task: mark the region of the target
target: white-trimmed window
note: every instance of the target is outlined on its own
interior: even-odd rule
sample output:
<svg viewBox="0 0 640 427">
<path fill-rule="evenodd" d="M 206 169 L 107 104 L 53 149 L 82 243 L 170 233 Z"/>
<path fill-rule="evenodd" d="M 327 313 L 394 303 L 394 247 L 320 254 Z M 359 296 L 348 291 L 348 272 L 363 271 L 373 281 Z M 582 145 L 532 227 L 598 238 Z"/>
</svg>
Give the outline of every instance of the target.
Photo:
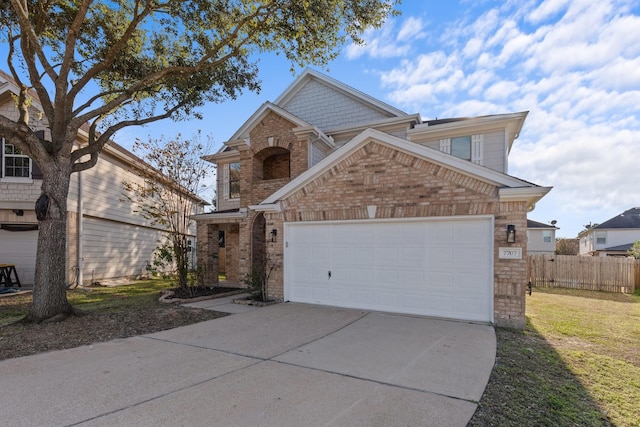
<svg viewBox="0 0 640 427">
<path fill-rule="evenodd" d="M 223 173 L 223 197 L 227 200 L 232 200 L 240 198 L 240 162 L 232 162 L 234 163 L 225 164 L 222 171 Z"/>
<path fill-rule="evenodd" d="M 552 230 L 543 230 L 543 242 L 546 243 L 551 243 L 552 241 Z"/>
<path fill-rule="evenodd" d="M 595 233 L 595 238 L 596 242 L 594 242 L 598 245 L 603 245 L 607 243 L 607 235 L 606 231 L 599 231 Z"/>
<path fill-rule="evenodd" d="M 2 155 L 1 161 L 2 165 L 1 178 L 22 178 L 31 179 L 31 167 L 32 163 L 29 157 L 21 152 L 19 149 L 12 144 L 6 142 L 4 138 L 0 138 L 1 141 Z"/>
<path fill-rule="evenodd" d="M 464 136 L 442 139 L 440 141 L 440 151 L 465 160 L 468 160 L 476 164 L 483 165 L 483 136 L 481 133 L 476 135 Z"/>
</svg>

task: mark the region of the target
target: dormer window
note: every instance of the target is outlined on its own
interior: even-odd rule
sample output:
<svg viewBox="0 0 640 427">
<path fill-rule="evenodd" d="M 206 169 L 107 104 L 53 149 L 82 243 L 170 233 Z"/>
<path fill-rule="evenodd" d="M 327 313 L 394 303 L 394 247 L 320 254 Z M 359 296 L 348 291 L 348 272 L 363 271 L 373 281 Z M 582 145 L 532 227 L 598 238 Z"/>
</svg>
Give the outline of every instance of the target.
<svg viewBox="0 0 640 427">
<path fill-rule="evenodd" d="M 466 160 L 471 160 L 471 136 L 464 136 L 462 137 L 451 138 L 451 154 L 459 158 Z"/>
<path fill-rule="evenodd" d="M 476 164 L 483 165 L 483 135 L 481 134 L 441 139 L 440 142 L 440 151 L 454 156 L 464 160 L 468 160 Z"/>
</svg>

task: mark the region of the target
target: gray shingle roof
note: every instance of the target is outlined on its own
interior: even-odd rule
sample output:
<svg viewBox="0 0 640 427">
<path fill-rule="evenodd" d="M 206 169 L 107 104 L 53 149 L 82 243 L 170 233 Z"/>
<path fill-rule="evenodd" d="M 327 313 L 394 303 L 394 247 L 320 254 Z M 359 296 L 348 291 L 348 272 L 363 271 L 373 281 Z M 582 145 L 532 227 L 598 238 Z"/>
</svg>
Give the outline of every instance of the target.
<svg viewBox="0 0 640 427">
<path fill-rule="evenodd" d="M 640 208 L 633 208 L 626 211 L 621 214 L 616 216 L 597 226 L 593 229 L 635 229 L 640 228 Z"/>
<path fill-rule="evenodd" d="M 554 225 L 552 225 L 539 222 L 527 219 L 527 228 L 540 228 L 553 229 L 557 229 L 559 228 Z"/>
<path fill-rule="evenodd" d="M 599 251 L 622 251 L 626 252 L 630 250 L 632 248 L 633 244 L 634 243 L 629 243 L 627 244 L 626 244 L 610 247 L 604 249 Z"/>
</svg>

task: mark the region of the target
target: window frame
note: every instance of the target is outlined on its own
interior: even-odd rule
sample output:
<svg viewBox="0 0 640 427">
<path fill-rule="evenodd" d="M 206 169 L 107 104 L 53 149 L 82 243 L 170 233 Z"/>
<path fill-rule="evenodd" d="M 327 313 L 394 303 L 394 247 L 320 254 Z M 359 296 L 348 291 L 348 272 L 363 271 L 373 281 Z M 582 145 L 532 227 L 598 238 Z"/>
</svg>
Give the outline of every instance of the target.
<svg viewBox="0 0 640 427">
<path fill-rule="evenodd" d="M 232 162 L 227 164 L 228 178 L 226 184 L 226 193 L 228 197 L 228 200 L 240 200 L 241 188 L 240 181 L 241 183 L 240 165 L 240 161 L 237 162 Z M 233 186 L 237 186 L 237 192 L 232 192 Z M 235 177 L 233 172 L 237 172 L 237 177 Z M 237 165 L 237 167 L 231 166 L 233 165 Z"/>
<path fill-rule="evenodd" d="M 7 143 L 5 137 L 0 137 L 1 160 L 0 165 L 0 179 L 5 182 L 32 182 L 33 164 L 34 166 L 33 160 L 28 155 L 24 154 L 13 144 Z M 28 160 L 28 167 L 27 176 L 11 176 L 7 175 L 7 158 L 16 159 L 16 158 Z M 8 144 L 12 147 L 14 152 L 10 154 L 6 153 L 6 148 Z M 18 169 L 24 170 L 24 166 L 19 166 Z M 16 155 L 15 150 L 20 153 Z M 16 167 L 11 166 L 15 171 Z"/>
<path fill-rule="evenodd" d="M 542 235 L 543 239 L 543 243 L 552 243 L 552 241 L 553 235 L 552 230 L 543 230 L 543 234 Z"/>
<path fill-rule="evenodd" d="M 471 161 L 472 155 L 472 138 L 470 134 L 465 136 L 453 137 L 450 139 L 451 149 L 450 154 L 458 158 L 465 160 Z M 464 149 L 464 153 L 460 153 L 460 148 Z M 465 154 L 463 156 L 459 154 Z"/>
<path fill-rule="evenodd" d="M 607 232 L 605 231 L 596 231 L 594 235 L 595 244 L 598 245 L 606 245 L 607 243 Z"/>
</svg>

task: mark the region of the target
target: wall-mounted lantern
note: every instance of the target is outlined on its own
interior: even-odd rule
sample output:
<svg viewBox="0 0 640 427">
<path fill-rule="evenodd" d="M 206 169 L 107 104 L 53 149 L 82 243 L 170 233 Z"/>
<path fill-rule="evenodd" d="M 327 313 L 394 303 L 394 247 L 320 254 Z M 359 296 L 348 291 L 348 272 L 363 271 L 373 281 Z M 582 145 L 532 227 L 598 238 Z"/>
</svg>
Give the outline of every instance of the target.
<svg viewBox="0 0 640 427">
<path fill-rule="evenodd" d="M 511 224 L 507 225 L 507 233 L 506 242 L 509 243 L 515 243 L 516 239 L 516 230 L 515 225 Z"/>
<path fill-rule="evenodd" d="M 278 229 L 272 229 L 270 233 L 270 238 L 271 242 L 276 242 L 276 238 L 278 233 L 277 230 Z"/>
</svg>

